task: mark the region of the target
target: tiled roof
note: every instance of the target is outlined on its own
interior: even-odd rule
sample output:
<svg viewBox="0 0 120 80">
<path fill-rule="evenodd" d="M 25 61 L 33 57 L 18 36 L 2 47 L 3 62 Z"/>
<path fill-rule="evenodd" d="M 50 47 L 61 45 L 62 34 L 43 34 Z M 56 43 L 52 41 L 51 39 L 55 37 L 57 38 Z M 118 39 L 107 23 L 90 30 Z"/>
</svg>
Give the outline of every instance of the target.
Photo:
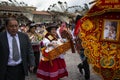
<svg viewBox="0 0 120 80">
<path fill-rule="evenodd" d="M 18 12 L 25 11 L 25 8 L 21 7 L 13 6 L 0 6 L 0 11 L 14 11 Z"/>
<path fill-rule="evenodd" d="M 45 15 L 51 15 L 51 14 L 45 11 L 34 11 L 31 13 L 35 14 L 39 14 L 40 16 L 40 14 Z"/>
</svg>

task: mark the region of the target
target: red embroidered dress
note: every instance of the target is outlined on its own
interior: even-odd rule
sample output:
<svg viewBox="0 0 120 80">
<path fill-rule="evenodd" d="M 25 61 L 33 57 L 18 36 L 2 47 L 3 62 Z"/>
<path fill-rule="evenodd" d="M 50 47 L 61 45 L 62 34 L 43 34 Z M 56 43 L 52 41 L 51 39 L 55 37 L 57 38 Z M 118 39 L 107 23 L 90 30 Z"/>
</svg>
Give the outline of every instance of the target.
<svg viewBox="0 0 120 80">
<path fill-rule="evenodd" d="M 41 60 L 38 67 L 37 73 L 37 77 L 42 79 L 45 80 L 58 80 L 58 79 L 63 77 L 68 76 L 68 72 L 67 71 L 65 62 L 63 56 L 63 54 L 61 55 L 57 58 L 53 60 L 52 61 L 52 66 L 50 62 L 51 61 L 44 61 L 42 58 Z M 51 43 L 46 37 L 43 41 L 43 44 L 47 45 L 47 44 Z"/>
</svg>

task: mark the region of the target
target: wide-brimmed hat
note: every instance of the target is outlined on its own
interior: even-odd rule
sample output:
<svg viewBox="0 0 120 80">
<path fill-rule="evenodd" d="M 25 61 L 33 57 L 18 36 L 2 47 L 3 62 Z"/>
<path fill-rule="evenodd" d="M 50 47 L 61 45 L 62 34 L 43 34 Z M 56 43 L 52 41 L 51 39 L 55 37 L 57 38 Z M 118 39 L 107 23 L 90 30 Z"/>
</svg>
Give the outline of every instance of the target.
<svg viewBox="0 0 120 80">
<path fill-rule="evenodd" d="M 50 30 L 54 28 L 57 29 L 58 27 L 58 25 L 56 24 L 51 24 L 50 26 L 46 27 L 46 29 L 48 32 L 52 31 Z"/>
<path fill-rule="evenodd" d="M 35 23 L 31 23 L 29 26 L 30 29 L 37 26 L 36 25 Z"/>
</svg>

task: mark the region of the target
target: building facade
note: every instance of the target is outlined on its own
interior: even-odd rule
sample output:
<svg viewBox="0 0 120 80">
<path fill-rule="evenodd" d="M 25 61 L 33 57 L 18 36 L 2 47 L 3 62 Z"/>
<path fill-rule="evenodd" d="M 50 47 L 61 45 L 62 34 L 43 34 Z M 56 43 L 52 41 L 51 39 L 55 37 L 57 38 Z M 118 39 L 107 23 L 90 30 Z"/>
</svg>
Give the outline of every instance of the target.
<svg viewBox="0 0 120 80">
<path fill-rule="evenodd" d="M 36 11 L 36 7 L 30 6 L 26 6 L 18 5 L 17 3 L 17 5 L 13 3 L 10 3 L 3 1 L 1 2 L 0 3 L 0 26 L 4 25 L 5 21 L 5 18 L 10 17 L 14 17 L 18 19 L 20 25 L 21 24 L 26 24 L 30 21 L 39 22 L 51 22 L 52 20 L 52 16 L 46 11 Z"/>
<path fill-rule="evenodd" d="M 33 18 L 34 22 L 39 23 L 37 22 L 43 23 L 47 23 L 52 22 L 52 15 L 46 11 L 33 11 L 32 14 L 34 15 Z"/>
</svg>

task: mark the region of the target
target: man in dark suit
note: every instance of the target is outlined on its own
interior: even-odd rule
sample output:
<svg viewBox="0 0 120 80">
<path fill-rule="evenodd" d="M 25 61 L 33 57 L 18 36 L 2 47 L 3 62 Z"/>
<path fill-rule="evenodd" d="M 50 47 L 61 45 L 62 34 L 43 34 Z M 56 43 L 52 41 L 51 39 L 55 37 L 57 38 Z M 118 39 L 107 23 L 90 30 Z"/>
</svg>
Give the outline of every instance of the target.
<svg viewBox="0 0 120 80">
<path fill-rule="evenodd" d="M 18 31 L 18 21 L 14 18 L 9 18 L 7 19 L 6 20 L 6 28 L 5 26 L 6 30 L 5 31 L 0 33 L 0 80 L 25 80 L 25 75 L 28 75 L 28 68 L 30 68 L 31 72 L 34 68 L 35 64 L 34 60 L 34 56 L 30 41 L 27 35 L 23 33 L 19 32 Z M 17 44 L 16 47 L 13 47 L 13 44 L 15 43 Z M 13 41 L 13 37 L 15 38 L 14 42 Z M 16 49 L 13 49 L 14 48 Z"/>
</svg>

